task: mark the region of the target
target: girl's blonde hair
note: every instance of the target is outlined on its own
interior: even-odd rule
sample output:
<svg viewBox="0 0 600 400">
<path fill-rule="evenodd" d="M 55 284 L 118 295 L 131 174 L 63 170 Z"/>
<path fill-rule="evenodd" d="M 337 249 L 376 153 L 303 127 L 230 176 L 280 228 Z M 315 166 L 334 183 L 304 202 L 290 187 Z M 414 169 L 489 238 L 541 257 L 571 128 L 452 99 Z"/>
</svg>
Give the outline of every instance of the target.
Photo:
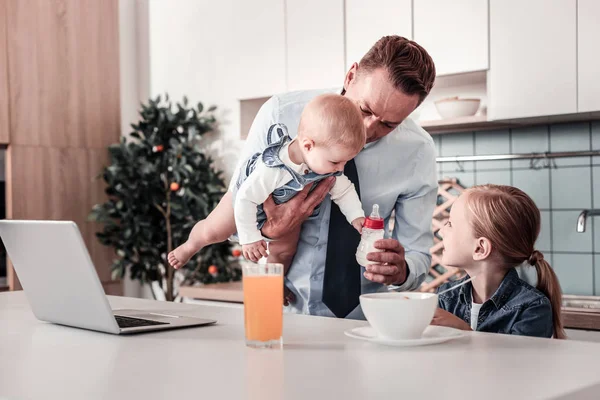
<svg viewBox="0 0 600 400">
<path fill-rule="evenodd" d="M 520 265 L 525 261 L 536 268 L 538 280 L 537 289 L 549 298 L 552 308 L 554 337 L 561 339 L 566 338 L 561 317 L 562 293 L 557 277 L 553 270 L 540 251 L 534 249 L 534 245 L 539 235 L 541 223 L 540 211 L 530 197 L 519 189 L 510 186 L 489 184 L 485 185 L 475 186 L 467 190 L 467 206 L 470 212 L 469 220 L 472 225 L 476 237 L 485 237 L 489 239 L 493 248 L 509 267 L 513 268 Z"/>
</svg>

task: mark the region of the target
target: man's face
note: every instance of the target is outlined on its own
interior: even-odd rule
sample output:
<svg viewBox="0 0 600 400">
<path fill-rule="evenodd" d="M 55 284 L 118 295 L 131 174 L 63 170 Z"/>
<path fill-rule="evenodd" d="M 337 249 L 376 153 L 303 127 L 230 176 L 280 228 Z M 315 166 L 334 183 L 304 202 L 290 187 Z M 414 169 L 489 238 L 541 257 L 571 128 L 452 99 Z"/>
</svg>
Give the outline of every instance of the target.
<svg viewBox="0 0 600 400">
<path fill-rule="evenodd" d="M 354 64 L 348 73 L 344 85 L 345 95 L 358 105 L 362 113 L 367 135 L 367 143 L 375 141 L 385 136 L 397 127 L 418 106 L 419 94 L 408 95 L 395 88 L 389 79 L 387 71 L 383 68 L 374 70 L 370 72 L 358 71 L 358 65 Z"/>
</svg>

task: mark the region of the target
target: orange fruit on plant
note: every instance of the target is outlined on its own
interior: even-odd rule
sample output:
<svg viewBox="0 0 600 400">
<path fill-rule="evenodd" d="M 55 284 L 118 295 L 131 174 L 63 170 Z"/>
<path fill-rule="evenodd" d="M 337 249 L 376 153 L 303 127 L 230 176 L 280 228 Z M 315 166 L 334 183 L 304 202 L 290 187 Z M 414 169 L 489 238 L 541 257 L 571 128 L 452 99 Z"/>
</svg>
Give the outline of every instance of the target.
<svg viewBox="0 0 600 400">
<path fill-rule="evenodd" d="M 170 187 L 171 191 L 175 191 L 179 190 L 180 186 L 177 182 L 172 182 L 170 185 Z"/>
<path fill-rule="evenodd" d="M 212 265 L 208 267 L 208 273 L 212 275 L 216 274 L 218 271 L 217 267 L 214 265 Z"/>
<path fill-rule="evenodd" d="M 160 152 L 164 150 L 164 146 L 162 145 L 157 145 L 156 147 L 155 145 L 155 150 L 156 152 Z"/>
<path fill-rule="evenodd" d="M 238 257 L 241 256 L 242 252 L 238 249 L 234 249 L 232 252 L 232 254 L 234 257 Z"/>
</svg>

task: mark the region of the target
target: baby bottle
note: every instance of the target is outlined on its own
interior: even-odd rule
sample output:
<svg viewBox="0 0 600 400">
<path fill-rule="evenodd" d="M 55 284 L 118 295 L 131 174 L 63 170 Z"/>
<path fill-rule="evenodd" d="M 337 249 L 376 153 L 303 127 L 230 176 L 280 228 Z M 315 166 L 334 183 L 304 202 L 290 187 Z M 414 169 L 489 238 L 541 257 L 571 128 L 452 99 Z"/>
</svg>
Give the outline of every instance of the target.
<svg viewBox="0 0 600 400">
<path fill-rule="evenodd" d="M 376 241 L 384 238 L 384 222 L 379 213 L 379 205 L 374 203 L 371 215 L 365 219 L 365 222 L 362 231 L 361 240 L 357 249 L 356 255 L 356 259 L 359 264 L 364 267 L 373 262 L 367 261 L 367 254 L 371 252 L 379 252 L 384 250 L 374 248 L 374 244 Z"/>
</svg>

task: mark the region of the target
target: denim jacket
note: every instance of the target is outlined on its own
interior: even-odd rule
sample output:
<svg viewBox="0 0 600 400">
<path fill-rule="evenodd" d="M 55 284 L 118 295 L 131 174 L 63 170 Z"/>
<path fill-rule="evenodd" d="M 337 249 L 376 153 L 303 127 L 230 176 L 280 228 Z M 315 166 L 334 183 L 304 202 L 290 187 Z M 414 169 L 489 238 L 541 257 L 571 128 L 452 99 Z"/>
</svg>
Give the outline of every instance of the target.
<svg viewBox="0 0 600 400">
<path fill-rule="evenodd" d="M 517 271 L 513 267 L 506 275 L 499 287 L 490 299 L 483 304 L 480 310 L 477 327 L 477 331 L 551 338 L 553 334 L 553 320 L 551 303 L 545 295 L 518 277 Z M 457 316 L 470 324 L 472 301 L 472 286 L 470 281 L 456 290 L 448 292 L 439 296 L 439 307 Z M 441 291 L 457 284 L 469 278 L 467 274 L 462 280 L 444 284 L 437 291 Z"/>
</svg>

